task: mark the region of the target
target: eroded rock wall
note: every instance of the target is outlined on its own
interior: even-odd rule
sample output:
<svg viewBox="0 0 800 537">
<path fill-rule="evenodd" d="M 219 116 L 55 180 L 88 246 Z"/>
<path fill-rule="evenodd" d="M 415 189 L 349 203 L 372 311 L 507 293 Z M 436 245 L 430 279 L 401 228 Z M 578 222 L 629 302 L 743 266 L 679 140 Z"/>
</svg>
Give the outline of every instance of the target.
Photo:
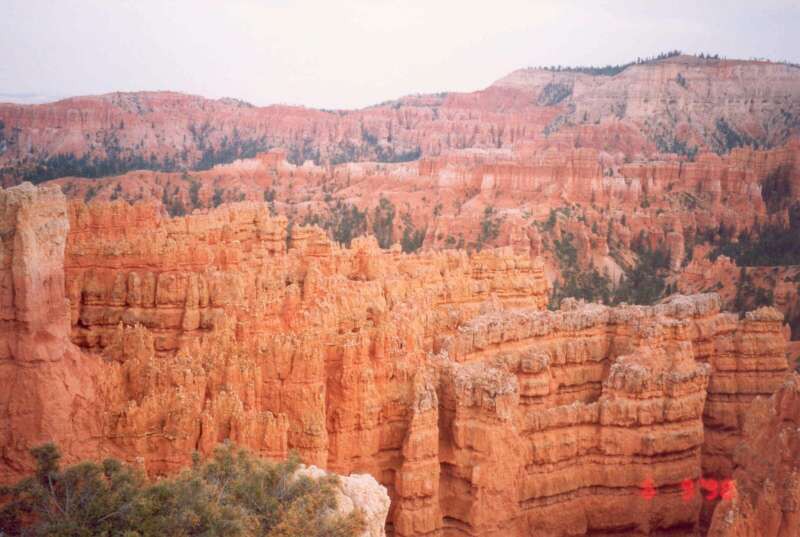
<svg viewBox="0 0 800 537">
<path fill-rule="evenodd" d="M 800 375 L 794 374 L 769 398 L 759 398 L 750 405 L 744 424 L 742 440 L 734 450 L 735 474 L 737 493 L 731 500 L 723 502 L 714 513 L 709 536 L 714 537 L 796 537 L 800 532 L 800 470 Z"/>
<path fill-rule="evenodd" d="M 7 480 L 30 470 L 24 449 L 49 438 L 67 446 L 67 460 L 113 455 L 141 465 L 151 474 L 170 473 L 189 463 L 192 450 L 207 453 L 226 438 L 272 458 L 296 449 L 307 462 L 340 473 L 369 473 L 387 488 L 391 499 L 386 532 L 399 536 L 462 536 L 698 533 L 711 507 L 682 501 L 680 482 L 706 475 L 729 477 L 747 406 L 756 395 L 770 395 L 786 378 L 785 341 L 781 313 L 765 307 L 742 318 L 721 311 L 717 295 L 675 296 L 661 305 L 609 307 L 567 301 L 559 312 L 544 311 L 548 291 L 541 264 L 506 248 L 471 254 L 455 250 L 408 255 L 380 249 L 372 238 L 359 238 L 347 249 L 332 244 L 317 227 L 288 226 L 283 217 L 271 217 L 265 204 L 239 203 L 181 218 L 166 218 L 151 204 L 66 202 L 56 190 L 25 185 L 1 192 L 3 206 L 4 336 L 3 379 L 2 479 Z M 651 479 L 656 495 L 650 501 L 641 497 L 643 481 Z"/>
<path fill-rule="evenodd" d="M 289 237 L 285 218 L 270 218 L 264 204 L 243 203 L 179 219 L 162 218 L 152 205 L 73 203 L 69 210 L 73 225 L 67 245 L 66 287 L 72 308 L 72 341 L 86 352 L 105 356 L 120 377 L 117 389 L 108 392 L 106 430 L 109 451 L 141 457 L 150 472 L 172 471 L 187 463 L 192 449 L 207 452 L 226 437 L 268 456 L 284 456 L 289 448 L 298 450 L 305 460 L 341 473 L 368 472 L 389 486 L 393 499 L 391 518 L 400 536 L 437 532 L 441 519 L 436 489 L 438 408 L 435 389 L 424 363 L 434 338 L 483 310 L 513 307 L 544 307 L 548 290 L 540 266 L 505 249 L 468 256 L 462 252 L 427 253 L 416 257 L 379 249 L 373 239 L 357 239 L 349 250 L 334 245 L 316 228 L 293 227 Z"/>
<path fill-rule="evenodd" d="M 698 532 L 703 505 L 699 496 L 689 503 L 682 499 L 681 481 L 706 476 L 730 477 L 732 452 L 748 402 L 757 394 L 771 394 L 787 376 L 780 314 L 770 309 L 758 310 L 740 322 L 734 314 L 721 313 L 717 295 L 700 295 L 693 297 L 676 297 L 655 307 L 626 306 L 612 309 L 597 305 L 579 305 L 570 302 L 559 312 L 518 311 L 480 316 L 440 341 L 442 412 L 448 412 L 447 429 L 441 433 L 442 484 L 439 489 L 453 491 L 454 501 L 443 501 L 444 535 L 586 535 L 603 532 L 630 535 L 652 535 L 670 531 Z M 643 500 L 640 489 L 646 479 L 651 479 L 657 495 L 650 501 Z"/>
<path fill-rule="evenodd" d="M 84 355 L 69 340 L 69 308 L 64 296 L 64 251 L 68 230 L 65 199 L 60 189 L 51 187 L 35 188 L 28 183 L 6 190 L 0 189 L 0 385 L 0 480 L 6 482 L 34 470 L 28 455 L 28 448 L 57 437 L 66 456 L 73 460 L 94 456 L 102 429 L 101 409 L 97 406 L 97 388 L 102 382 L 103 364 L 99 358 Z"/>
</svg>

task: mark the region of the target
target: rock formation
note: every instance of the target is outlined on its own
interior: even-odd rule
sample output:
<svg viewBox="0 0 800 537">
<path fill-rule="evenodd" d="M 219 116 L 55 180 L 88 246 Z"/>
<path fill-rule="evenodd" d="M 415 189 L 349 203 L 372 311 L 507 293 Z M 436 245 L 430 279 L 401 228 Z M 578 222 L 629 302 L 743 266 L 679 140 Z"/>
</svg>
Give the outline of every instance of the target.
<svg viewBox="0 0 800 537">
<path fill-rule="evenodd" d="M 104 369 L 99 358 L 83 354 L 70 341 L 69 305 L 65 298 L 64 250 L 68 231 L 68 222 L 65 198 L 58 187 L 32 187 L 29 183 L 7 190 L 0 190 L 0 378 L 2 382 L 0 393 L 0 455 L 0 480 L 6 481 L 34 468 L 27 459 L 28 448 L 49 438 L 58 438 L 66 457 L 75 460 L 95 454 L 93 446 L 102 429 L 100 409 L 96 407 L 96 382 Z"/>
<path fill-rule="evenodd" d="M 232 99 L 212 100 L 165 92 L 80 97 L 38 106 L 0 105 L 0 185 L 0 249 L 0 483 L 31 472 L 27 449 L 48 439 L 59 443 L 67 462 L 110 455 L 138 465 L 153 477 L 175 471 L 227 439 L 274 459 L 296 449 L 314 473 L 360 474 L 342 479 L 341 507 L 365 509 L 370 526 L 364 537 L 460 537 L 620 535 L 797 535 L 797 379 L 788 377 L 787 336 L 800 337 L 800 271 L 794 258 L 775 251 L 800 224 L 800 69 L 789 64 L 674 56 L 613 69 L 521 69 L 478 92 L 412 96 L 362 110 L 330 112 L 282 106 L 259 108 Z M 685 484 L 734 478 L 741 495 L 721 501 L 686 496 Z M 773 249 L 744 267 L 741 246 L 751 240 L 768 242 Z M 649 295 L 610 295 L 633 282 Z M 578 301 L 565 295 L 602 299 L 616 308 Z"/>
<path fill-rule="evenodd" d="M 512 73 L 482 91 L 405 97 L 389 103 L 354 111 L 326 111 L 284 106 L 257 107 L 231 99 L 210 100 L 171 92 L 118 93 L 92 97 L 77 97 L 39 106 L 0 105 L 0 173 L 7 186 L 23 178 L 46 179 L 69 175 L 96 177 L 136 169 L 175 170 L 210 167 L 277 146 L 287 149 L 295 165 L 308 161 L 333 163 L 371 160 L 401 162 L 467 148 L 508 151 L 515 147 L 565 150 L 588 147 L 611 154 L 632 156 L 712 150 L 723 154 L 738 146 L 780 146 L 799 131 L 800 67 L 773 62 L 706 59 L 689 56 L 677 56 L 630 66 L 610 75 L 526 68 Z"/>
<path fill-rule="evenodd" d="M 493 87 L 526 90 L 538 97 L 539 102 L 563 105 L 562 114 L 553 125 L 591 125 L 616 117 L 628 124 L 633 124 L 661 149 L 676 145 L 706 147 L 727 152 L 732 136 L 743 136 L 771 141 L 767 145 L 781 144 L 792 120 L 786 117 L 776 119 L 774 103 L 789 103 L 796 118 L 798 99 L 796 77 L 800 72 L 799 67 L 772 63 L 713 59 L 681 55 L 654 62 L 632 65 L 611 76 L 602 76 L 566 70 L 553 72 L 540 69 L 520 69 L 496 82 Z M 762 85 L 770 79 L 769 89 Z"/>
<path fill-rule="evenodd" d="M 385 526 L 387 515 L 389 510 L 390 500 L 385 488 L 380 485 L 373 477 L 367 474 L 339 476 L 338 485 L 334 492 L 337 506 L 337 512 L 345 517 L 358 508 L 363 515 L 366 527 L 358 537 L 386 537 Z M 328 473 L 314 466 L 307 467 L 303 466 L 294 475 L 303 475 L 313 479 L 319 479 Z"/>
<path fill-rule="evenodd" d="M 473 536 L 697 533 L 714 506 L 682 500 L 680 482 L 702 476 L 729 477 L 736 467 L 735 446 L 750 433 L 741 424 L 754 397 L 771 395 L 788 378 L 782 313 L 765 307 L 743 317 L 722 312 L 718 295 L 674 296 L 658 305 L 609 307 L 566 300 L 560 311 L 545 311 L 548 289 L 542 263 L 509 247 L 472 253 L 450 250 L 403 255 L 398 248 L 381 251 L 373 237 L 356 238 L 348 249 L 331 242 L 318 227 L 289 226 L 284 216 L 271 216 L 266 203 L 244 202 L 170 219 L 156 202 L 67 203 L 56 188 L 24 185 L 0 191 L 3 280 L 1 441 L 0 478 L 5 482 L 31 470 L 25 448 L 49 438 L 65 446 L 65 460 L 112 455 L 139 464 L 153 476 L 188 465 L 193 450 L 206 454 L 226 438 L 268 457 L 282 457 L 295 448 L 306 462 L 341 474 L 368 473 L 387 488 L 391 501 L 386 528 L 394 536 Z M 344 495 L 352 498 L 364 492 L 357 479 Z M 643 484 L 650 483 L 656 496 L 643 498 Z"/>
<path fill-rule="evenodd" d="M 759 235 L 766 225 L 786 224 L 800 218 L 800 146 L 797 127 L 800 68 L 785 64 L 676 56 L 632 65 L 615 73 L 536 69 L 518 71 L 477 93 L 409 97 L 363 110 L 336 113 L 286 107 L 257 108 L 229 100 L 212 101 L 173 93 L 118 94 L 71 99 L 41 106 L 0 106 L 0 175 L 6 185 L 54 177 L 70 200 L 160 203 L 162 211 L 177 217 L 235 201 L 268 202 L 271 214 L 286 216 L 290 225 L 317 223 L 337 239 L 337 226 L 349 228 L 343 243 L 372 230 L 376 208 L 386 199 L 396 210 L 387 235 L 394 243 L 418 233 L 421 240 L 403 247 L 436 250 L 511 246 L 516 254 L 541 259 L 550 287 L 607 303 L 643 261 L 642 249 L 664 250 L 669 261 L 657 271 L 664 289 L 693 293 L 719 290 L 727 306 L 742 311 L 770 302 L 782 311 L 792 327 L 793 338 L 800 338 L 800 315 L 794 269 L 784 269 L 767 259 L 745 270 L 767 299 L 734 303 L 736 280 L 723 271 L 705 270 L 715 246 L 735 244 L 742 232 Z M 576 286 L 569 273 L 574 267 L 583 277 Z M 732 257 L 733 274 L 743 262 Z"/>
<path fill-rule="evenodd" d="M 770 399 L 760 398 L 754 401 L 748 410 L 744 423 L 743 440 L 734 450 L 734 460 L 737 468 L 734 473 L 737 493 L 731 500 L 723 502 L 715 511 L 708 537 L 786 537 L 798 535 L 800 531 L 800 425 L 800 377 L 796 373 L 782 385 Z"/>
</svg>

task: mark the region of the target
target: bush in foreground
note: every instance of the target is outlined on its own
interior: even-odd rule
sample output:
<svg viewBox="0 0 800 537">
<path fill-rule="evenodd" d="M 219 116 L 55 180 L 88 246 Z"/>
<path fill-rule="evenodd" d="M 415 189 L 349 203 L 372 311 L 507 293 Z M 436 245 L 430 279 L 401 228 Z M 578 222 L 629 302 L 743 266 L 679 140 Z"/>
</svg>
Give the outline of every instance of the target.
<svg viewBox="0 0 800 537">
<path fill-rule="evenodd" d="M 9 487 L 0 487 L 0 534 L 58 537 L 119 536 L 127 537 L 186 536 L 351 537 L 363 529 L 363 517 L 356 511 L 344 517 L 336 512 L 335 487 L 339 478 L 332 474 L 317 480 L 295 475 L 300 460 L 294 455 L 284 462 L 272 463 L 227 445 L 219 447 L 211 459 L 202 464 L 196 455 L 193 466 L 176 476 L 149 483 L 139 470 L 109 458 L 101 463 L 85 462 L 62 469 L 59 464 L 60 454 L 52 443 L 30 450 L 37 463 L 36 474 Z"/>
</svg>

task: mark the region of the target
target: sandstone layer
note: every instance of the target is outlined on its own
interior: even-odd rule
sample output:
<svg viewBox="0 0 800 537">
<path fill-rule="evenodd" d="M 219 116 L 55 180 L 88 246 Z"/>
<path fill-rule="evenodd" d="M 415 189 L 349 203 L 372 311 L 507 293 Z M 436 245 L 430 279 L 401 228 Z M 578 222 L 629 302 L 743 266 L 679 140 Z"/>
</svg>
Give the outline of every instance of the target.
<svg viewBox="0 0 800 537">
<path fill-rule="evenodd" d="M 314 223 L 326 226 L 329 236 L 340 239 L 344 229 L 354 236 L 372 233 L 380 203 L 390 202 L 395 213 L 388 232 L 393 243 L 418 232 L 421 250 L 470 250 L 509 245 L 518 254 L 542 259 L 548 281 L 563 288 L 571 268 L 604 279 L 610 291 L 625 281 L 641 260 L 642 249 L 663 250 L 669 259 L 661 275 L 667 284 L 685 293 L 720 291 L 727 307 L 733 307 L 739 268 L 735 259 L 728 268 L 716 265 L 708 258 L 721 243 L 735 244 L 742 232 L 769 243 L 770 233 L 791 233 L 800 212 L 800 145 L 795 141 L 775 150 L 734 149 L 728 156 L 702 153 L 692 161 L 671 158 L 631 162 L 591 149 L 533 152 L 521 147 L 511 151 L 454 152 L 413 163 L 352 163 L 333 166 L 291 165 L 284 150 L 275 150 L 206 171 L 173 173 L 139 171 L 102 179 L 63 178 L 56 181 L 71 200 L 153 202 L 169 214 L 180 215 L 234 201 L 268 202 L 272 215 L 285 215 L 291 224 Z M 797 307 L 797 283 L 793 267 L 773 269 L 779 261 L 767 259 L 762 267 L 746 268 L 756 286 L 773 295 L 772 304 L 780 309 L 792 325 L 794 338 L 800 337 L 800 311 Z M 749 309 L 761 305 L 751 297 L 743 302 Z M 573 262 L 563 256 L 571 248 L 576 249 Z"/>
<path fill-rule="evenodd" d="M 745 419 L 743 441 L 734 449 L 735 473 L 738 494 L 729 501 L 724 502 L 714 513 L 713 522 L 708 535 L 712 537 L 791 537 L 800 534 L 800 457 L 800 377 L 796 373 L 769 399 L 759 398 L 749 408 Z"/>
<path fill-rule="evenodd" d="M 188 465 L 193 449 L 207 455 L 219 441 L 230 440 L 273 458 L 296 448 L 306 462 L 341 474 L 368 473 L 387 488 L 391 503 L 385 530 L 395 536 L 626 535 L 698 534 L 714 506 L 681 499 L 681 481 L 706 476 L 728 479 L 735 470 L 735 447 L 746 435 L 745 414 L 754 397 L 771 394 L 787 380 L 786 341 L 781 312 L 763 307 L 742 317 L 722 311 L 718 295 L 673 296 L 659 305 L 610 307 L 567 300 L 559 311 L 545 311 L 548 289 L 542 262 L 510 247 L 467 254 L 464 250 L 428 251 L 411 255 L 379 248 L 374 238 L 356 238 L 349 249 L 334 243 L 317 227 L 289 226 L 284 216 L 271 216 L 266 203 L 244 202 L 170 219 L 157 203 L 68 203 L 56 188 L 24 185 L 0 191 L 2 214 L 2 410 L 0 477 L 5 482 L 31 470 L 25 449 L 46 439 L 64 445 L 66 460 L 113 455 L 138 464 L 154 476 Z M 644 483 L 653 484 L 654 498 L 642 497 Z"/>
</svg>

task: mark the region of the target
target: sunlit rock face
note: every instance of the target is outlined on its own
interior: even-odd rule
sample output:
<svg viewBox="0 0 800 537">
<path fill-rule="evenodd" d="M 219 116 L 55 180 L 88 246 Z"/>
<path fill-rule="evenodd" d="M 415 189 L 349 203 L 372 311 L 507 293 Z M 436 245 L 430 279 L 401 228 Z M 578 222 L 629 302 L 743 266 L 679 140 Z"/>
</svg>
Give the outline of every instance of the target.
<svg viewBox="0 0 800 537">
<path fill-rule="evenodd" d="M 548 288 L 542 263 L 509 247 L 470 254 L 452 250 L 409 255 L 379 248 L 374 238 L 356 238 L 348 249 L 331 242 L 319 228 L 295 226 L 288 232 L 286 218 L 270 216 L 266 203 L 242 202 L 177 218 L 164 217 L 157 203 L 68 203 L 56 188 L 23 185 L 2 191 L 2 277 L 2 479 L 7 482 L 32 470 L 26 448 L 49 439 L 63 445 L 67 461 L 112 455 L 142 466 L 151 476 L 173 472 L 188 464 L 194 449 L 206 455 L 221 441 L 231 440 L 267 457 L 282 457 L 295 448 L 307 463 L 341 474 L 370 474 L 389 491 L 387 534 L 401 536 L 593 535 L 601 532 L 652 535 L 673 531 L 698 532 L 712 511 L 699 497 L 684 502 L 680 485 L 685 479 L 738 477 L 736 445 L 752 441 L 745 417 L 756 396 L 771 394 L 787 380 L 783 316 L 767 307 L 743 316 L 722 312 L 718 295 L 673 296 L 659 305 L 610 307 L 567 300 L 559 311 L 546 311 Z M 653 498 L 641 496 L 644 482 L 652 483 Z"/>
<path fill-rule="evenodd" d="M 65 298 L 64 252 L 69 226 L 64 195 L 57 187 L 36 188 L 27 183 L 7 190 L 0 189 L 0 385 L 0 451 L 3 461 L 0 465 L 0 479 L 6 481 L 32 469 L 26 450 L 33 444 L 52 438 L 60 439 L 64 453 L 73 460 L 96 454 L 96 437 L 102 435 L 102 409 L 95 406 L 97 381 L 104 368 L 101 358 L 84 354 L 70 342 L 70 322 L 69 305 Z"/>
</svg>

